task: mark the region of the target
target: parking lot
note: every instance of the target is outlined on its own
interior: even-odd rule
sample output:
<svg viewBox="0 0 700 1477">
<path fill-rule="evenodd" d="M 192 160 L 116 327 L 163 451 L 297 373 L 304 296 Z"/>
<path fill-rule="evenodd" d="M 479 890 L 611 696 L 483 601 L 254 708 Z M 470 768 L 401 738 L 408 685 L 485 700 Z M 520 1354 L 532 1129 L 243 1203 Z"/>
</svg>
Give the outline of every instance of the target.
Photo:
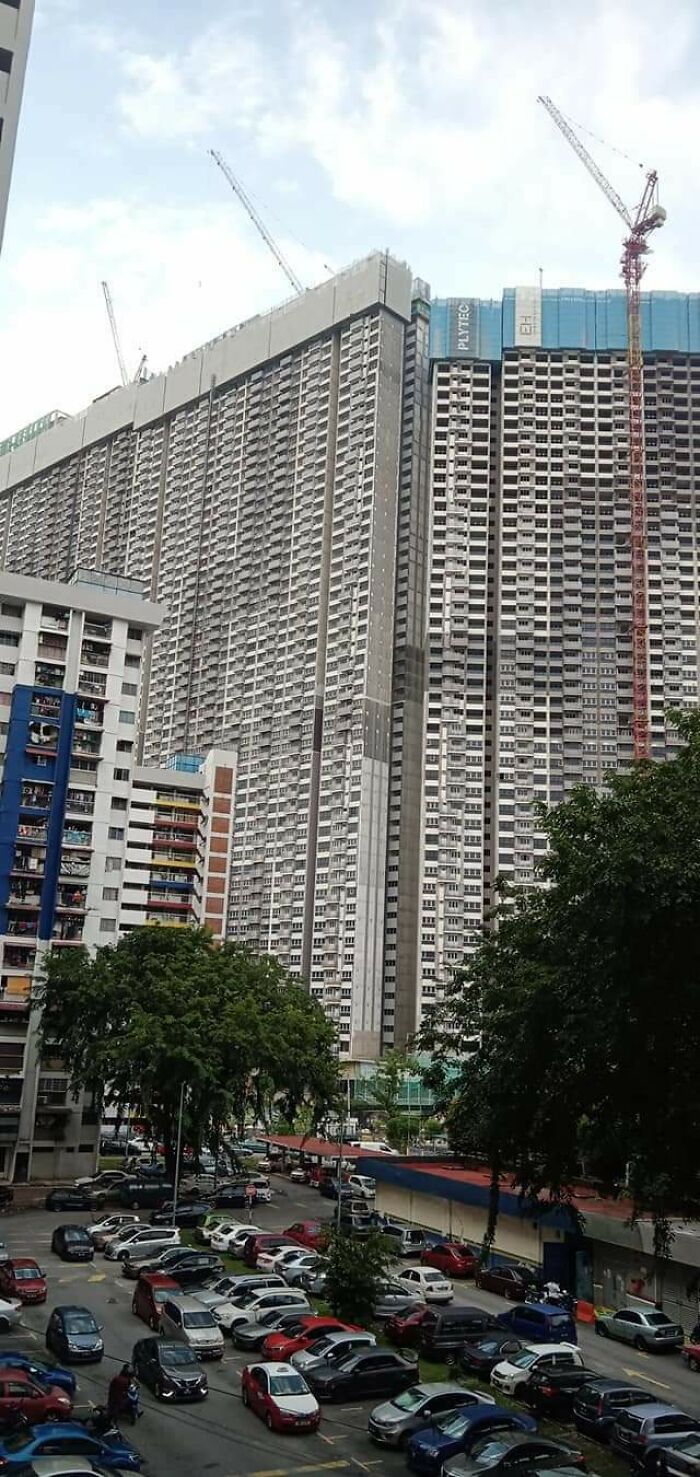
<svg viewBox="0 0 700 1477">
<path fill-rule="evenodd" d="M 269 1432 L 261 1421 L 242 1405 L 239 1376 L 247 1358 L 227 1341 L 223 1362 L 207 1365 L 210 1397 L 199 1405 L 162 1406 L 145 1388 L 142 1392 L 144 1414 L 132 1437 L 143 1456 L 147 1477 L 193 1477 L 200 1473 L 220 1477 L 282 1477 L 286 1474 L 359 1470 L 374 1474 L 406 1471 L 403 1456 L 375 1448 L 367 1437 L 367 1416 L 375 1401 L 357 1405 L 324 1405 L 320 1430 L 316 1435 L 280 1435 Z M 49 1311 L 59 1303 L 76 1302 L 89 1307 L 104 1327 L 105 1356 L 101 1364 L 78 1368 L 77 1415 L 86 1414 L 90 1405 L 104 1403 L 109 1380 L 131 1354 L 134 1343 L 150 1332 L 130 1311 L 134 1284 L 122 1276 L 120 1267 L 97 1254 L 94 1263 L 81 1266 L 60 1261 L 49 1251 L 53 1226 L 67 1221 L 88 1223 L 93 1216 L 30 1210 L 4 1216 L 1 1232 L 12 1255 L 34 1255 L 47 1270 L 50 1294 L 45 1305 L 24 1310 L 22 1331 L 4 1337 L 4 1347 L 23 1348 L 39 1357 L 44 1351 L 44 1335 Z M 652 1356 L 597 1338 L 591 1328 L 579 1327 L 579 1340 L 587 1366 L 602 1374 L 624 1375 L 649 1387 L 661 1400 L 672 1401 L 700 1419 L 700 1375 L 690 1373 L 678 1356 Z M 312 1215 L 331 1215 L 333 1207 L 314 1191 L 273 1176 L 274 1199 L 270 1205 L 255 1208 L 255 1223 L 270 1231 Z M 457 1302 L 473 1303 L 501 1313 L 506 1306 L 501 1298 L 475 1289 L 468 1280 L 455 1285 Z"/>
</svg>

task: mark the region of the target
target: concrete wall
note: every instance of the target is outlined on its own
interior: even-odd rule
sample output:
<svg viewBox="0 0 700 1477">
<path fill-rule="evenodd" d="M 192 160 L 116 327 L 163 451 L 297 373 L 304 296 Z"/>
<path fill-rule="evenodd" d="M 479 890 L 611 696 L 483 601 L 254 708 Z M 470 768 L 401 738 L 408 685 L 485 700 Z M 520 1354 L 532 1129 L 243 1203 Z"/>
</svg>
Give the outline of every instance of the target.
<svg viewBox="0 0 700 1477">
<path fill-rule="evenodd" d="M 479 1207 L 472 1207 L 442 1198 L 382 1185 L 377 1181 L 376 1194 L 376 1207 L 380 1212 L 448 1236 L 478 1244 L 482 1241 L 486 1226 L 486 1212 Z M 495 1253 L 532 1263 L 541 1263 L 543 1242 L 556 1237 L 557 1233 L 543 1230 L 530 1221 L 512 1217 L 500 1216 L 493 1250 Z"/>
</svg>

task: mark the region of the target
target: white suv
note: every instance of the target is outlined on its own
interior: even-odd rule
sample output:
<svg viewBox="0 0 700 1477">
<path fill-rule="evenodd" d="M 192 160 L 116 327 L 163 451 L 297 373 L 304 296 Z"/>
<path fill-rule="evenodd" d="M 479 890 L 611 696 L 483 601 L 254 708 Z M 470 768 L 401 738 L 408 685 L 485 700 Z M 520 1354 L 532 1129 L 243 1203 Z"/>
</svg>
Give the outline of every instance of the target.
<svg viewBox="0 0 700 1477">
<path fill-rule="evenodd" d="M 579 1346 L 569 1343 L 559 1344 L 527 1344 L 521 1351 L 498 1363 L 491 1372 L 491 1383 L 498 1391 L 517 1398 L 522 1395 L 533 1373 L 549 1369 L 580 1368 L 585 1364 Z"/>
<path fill-rule="evenodd" d="M 176 1227 L 165 1227 L 161 1226 L 145 1227 L 136 1226 L 108 1242 L 103 1253 L 108 1260 L 127 1261 L 131 1256 L 152 1251 L 154 1256 L 168 1248 L 180 1244 L 180 1230 Z"/>
<path fill-rule="evenodd" d="M 283 1288 L 260 1288 L 242 1293 L 239 1298 L 232 1298 L 233 1311 L 229 1327 L 234 1328 L 239 1324 L 256 1321 L 260 1313 L 274 1307 L 287 1308 L 292 1312 L 297 1306 L 301 1314 L 307 1314 L 310 1310 L 306 1294 L 302 1291 L 293 1290 L 283 1285 Z"/>
</svg>

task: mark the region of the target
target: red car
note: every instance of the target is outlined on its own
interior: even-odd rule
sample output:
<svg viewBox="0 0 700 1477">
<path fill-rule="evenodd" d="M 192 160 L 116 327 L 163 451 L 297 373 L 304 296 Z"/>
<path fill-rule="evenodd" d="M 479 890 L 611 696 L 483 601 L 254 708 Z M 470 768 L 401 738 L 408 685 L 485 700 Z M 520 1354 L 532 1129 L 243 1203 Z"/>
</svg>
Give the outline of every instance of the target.
<svg viewBox="0 0 700 1477">
<path fill-rule="evenodd" d="M 478 1256 L 464 1243 L 453 1241 L 448 1241 L 428 1248 L 422 1253 L 421 1262 L 425 1265 L 438 1269 L 449 1277 L 462 1277 L 473 1276 L 478 1265 Z"/>
<path fill-rule="evenodd" d="M 689 1342 L 681 1351 L 681 1357 L 687 1361 L 689 1370 L 696 1372 L 700 1372 L 700 1343 Z"/>
<path fill-rule="evenodd" d="M 47 1421 L 66 1421 L 70 1419 L 74 1402 L 65 1391 L 55 1386 L 38 1385 L 26 1372 L 16 1368 L 0 1369 L 0 1423 L 18 1412 L 31 1424 Z"/>
<path fill-rule="evenodd" d="M 384 1324 L 386 1335 L 394 1346 L 418 1347 L 420 1341 L 422 1325 L 427 1316 L 434 1318 L 434 1310 L 422 1305 L 414 1309 L 392 1315 Z"/>
<path fill-rule="evenodd" d="M 320 1420 L 320 1407 L 301 1374 L 289 1363 L 254 1363 L 244 1368 L 241 1375 L 243 1405 L 253 1410 L 264 1420 L 271 1431 L 316 1431 Z"/>
<path fill-rule="evenodd" d="M 160 1324 L 160 1311 L 162 1304 L 174 1291 L 178 1296 L 181 1291 L 180 1284 L 166 1274 L 141 1272 L 137 1280 L 132 1300 L 132 1313 L 142 1319 L 154 1332 L 158 1332 Z"/>
<path fill-rule="evenodd" d="M 46 1275 L 33 1258 L 15 1258 L 0 1264 L 0 1292 L 5 1295 L 19 1298 L 24 1303 L 29 1304 L 44 1303 L 47 1297 L 47 1286 Z"/>
<path fill-rule="evenodd" d="M 359 1331 L 353 1326 L 345 1324 L 330 1316 L 306 1315 L 298 1319 L 293 1326 L 270 1334 L 263 1343 L 262 1352 L 266 1360 L 277 1360 L 288 1361 L 293 1353 L 305 1348 L 323 1333 L 334 1331 Z"/>
<path fill-rule="evenodd" d="M 325 1222 L 318 1220 L 306 1220 L 295 1223 L 286 1230 L 284 1234 L 288 1240 L 292 1241 L 311 1250 L 316 1251 L 323 1249 L 327 1240 L 329 1227 Z"/>
</svg>

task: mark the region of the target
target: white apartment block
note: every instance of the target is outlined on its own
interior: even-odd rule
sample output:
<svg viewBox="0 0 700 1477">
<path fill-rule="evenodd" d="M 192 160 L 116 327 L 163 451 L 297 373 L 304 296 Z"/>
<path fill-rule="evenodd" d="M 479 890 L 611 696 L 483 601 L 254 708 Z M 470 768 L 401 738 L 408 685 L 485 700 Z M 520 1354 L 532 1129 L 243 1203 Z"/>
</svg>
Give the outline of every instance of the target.
<svg viewBox="0 0 700 1477">
<path fill-rule="evenodd" d="M 2 244 L 10 187 L 16 140 L 34 12 L 34 0 L 0 0 L 0 250 Z"/>
<path fill-rule="evenodd" d="M 126 825 L 145 644 L 159 624 L 163 613 L 140 595 L 133 582 L 101 576 L 97 571 L 77 571 L 71 585 L 0 572 L 0 1132 L 0 1177 L 21 1180 L 91 1172 L 98 1121 L 89 1102 L 74 1100 L 60 1050 L 39 1055 L 36 985 L 48 949 L 94 948 L 117 941 L 119 902 L 126 852 Z"/>
</svg>

